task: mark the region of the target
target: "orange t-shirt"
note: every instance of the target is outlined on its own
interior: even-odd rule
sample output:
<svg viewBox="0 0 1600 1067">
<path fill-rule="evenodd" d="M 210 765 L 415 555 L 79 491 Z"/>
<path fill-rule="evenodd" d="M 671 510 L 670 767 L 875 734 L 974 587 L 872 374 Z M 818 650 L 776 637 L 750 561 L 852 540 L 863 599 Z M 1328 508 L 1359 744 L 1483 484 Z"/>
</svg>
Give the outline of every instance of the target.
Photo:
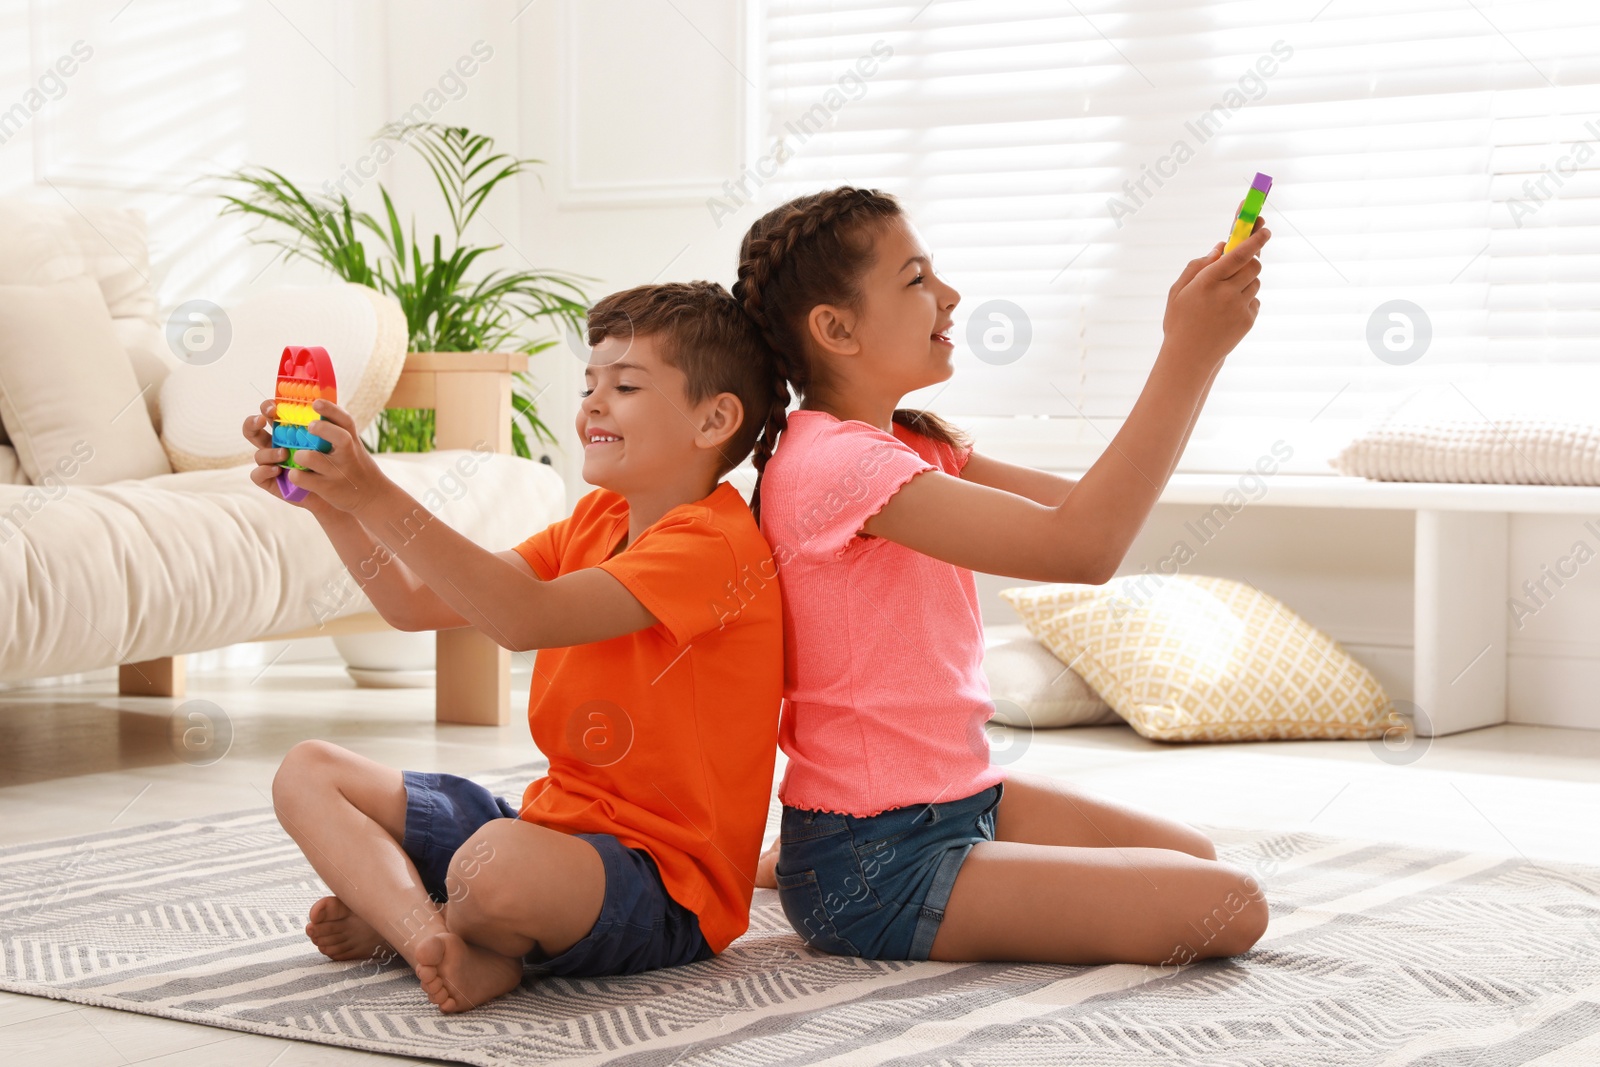
<svg viewBox="0 0 1600 1067">
<path fill-rule="evenodd" d="M 568 833 L 606 833 L 653 856 L 670 896 L 697 915 L 703 937 L 717 953 L 747 929 L 756 868 L 771 793 L 783 682 L 782 605 L 771 551 L 737 489 L 724 481 L 700 501 L 673 507 L 616 556 L 609 556 L 628 533 L 629 508 L 624 496 L 599 488 L 579 500 L 572 514 L 515 547 L 543 581 L 595 565 L 609 572 L 659 620 L 656 626 L 604 641 L 538 651 L 530 696 L 529 730 L 551 767 L 524 792 L 522 818 Z"/>
</svg>

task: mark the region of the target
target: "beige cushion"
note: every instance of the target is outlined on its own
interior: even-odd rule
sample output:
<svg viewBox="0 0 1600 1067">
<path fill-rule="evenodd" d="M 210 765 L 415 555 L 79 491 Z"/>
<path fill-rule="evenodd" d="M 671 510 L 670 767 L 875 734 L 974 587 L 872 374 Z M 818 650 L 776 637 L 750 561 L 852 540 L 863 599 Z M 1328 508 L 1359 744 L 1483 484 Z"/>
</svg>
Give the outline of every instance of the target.
<svg viewBox="0 0 1600 1067">
<path fill-rule="evenodd" d="M 1138 733 L 1154 739 L 1180 741 L 1228 741 L 1285 738 L 1377 738 L 1383 736 L 1391 703 L 1375 678 L 1330 638 L 1316 630 L 1279 601 L 1249 585 L 1217 577 L 1135 575 L 1103 586 L 1053 585 L 1007 589 L 1001 593 L 1033 632 L 1061 661 L 1072 665 Z"/>
<path fill-rule="evenodd" d="M 25 485 L 30 484 L 16 456 L 14 448 L 9 445 L 0 445 L 0 485 Z"/>
<path fill-rule="evenodd" d="M 50 285 L 0 285 L 0 412 L 23 470 L 36 485 L 51 471 L 75 484 L 100 484 L 167 473 L 170 469 L 152 425 L 126 352 L 118 339 L 98 284 L 85 274 Z"/>
<path fill-rule="evenodd" d="M 327 348 L 334 365 L 339 403 L 349 411 L 359 429 L 365 430 L 376 418 L 397 383 L 404 363 L 408 337 L 405 318 L 396 302 L 364 286 L 342 283 L 313 287 L 278 288 L 251 297 L 227 311 L 231 333 L 229 347 L 212 363 L 178 365 L 166 379 L 161 389 L 162 439 L 175 471 L 235 466 L 252 460 L 254 452 L 240 431 L 244 420 L 275 394 L 277 365 L 285 345 L 315 345 Z"/>
<path fill-rule="evenodd" d="M 0 197 L 0 231 L 6 238 L 0 245 L 0 284 L 48 284 L 87 274 L 100 286 L 117 336 L 128 353 L 151 420 L 159 432 L 159 385 L 176 359 L 167 351 L 159 326 L 143 212 L 93 203 L 79 197 L 71 206 L 51 191 L 37 201 Z M 0 442 L 6 438 L 4 427 L 0 427 Z"/>
<path fill-rule="evenodd" d="M 989 684 L 995 722 L 1014 727 L 1048 728 L 1119 723 L 1123 721 L 1075 670 L 1066 667 L 1023 626 L 986 627 L 983 669 Z"/>
<path fill-rule="evenodd" d="M 70 230 L 60 212 L 49 206 L 10 198 L 0 198 L 0 232 L 6 236 L 0 243 L 0 285 L 37 285 L 62 281 L 85 273 L 85 265 Z M 10 439 L 4 424 L 0 421 L 0 444 L 7 444 Z"/>
<path fill-rule="evenodd" d="M 0 198 L 0 231 L 6 235 L 0 245 L 0 285 L 49 284 L 86 274 L 87 268 L 73 228 L 67 223 L 64 204 L 26 201 L 12 198 Z"/>
<path fill-rule="evenodd" d="M 100 287 L 118 337 L 127 352 L 153 424 L 160 431 L 159 393 L 164 378 L 179 361 L 166 345 L 158 317 L 156 296 L 152 284 L 154 272 L 148 250 L 145 216 L 142 211 L 83 202 L 70 208 L 63 204 L 67 226 L 88 273 Z"/>
<path fill-rule="evenodd" d="M 1343 474 L 1377 480 L 1517 484 L 1600 485 L 1600 422 L 1537 417 L 1486 420 L 1482 418 L 1433 422 L 1390 422 L 1352 441 L 1331 463 Z"/>
</svg>

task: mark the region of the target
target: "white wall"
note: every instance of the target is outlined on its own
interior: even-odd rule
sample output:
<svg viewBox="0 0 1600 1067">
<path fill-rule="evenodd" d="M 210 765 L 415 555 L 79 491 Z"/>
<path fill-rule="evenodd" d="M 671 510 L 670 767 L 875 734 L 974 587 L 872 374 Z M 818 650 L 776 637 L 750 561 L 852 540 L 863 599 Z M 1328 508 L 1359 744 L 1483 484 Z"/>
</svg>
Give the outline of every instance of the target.
<svg viewBox="0 0 1600 1067">
<path fill-rule="evenodd" d="M 116 3 L 77 17 L 53 0 L 0 8 L 0 109 L 19 99 L 48 64 L 82 38 L 96 53 L 18 134 L 0 147 L 0 194 L 112 200 L 144 206 L 150 214 L 160 293 L 166 307 L 196 295 L 223 301 L 252 285 L 315 277 L 315 271 L 269 264 L 271 254 L 244 246 L 238 224 L 216 220 L 212 191 L 183 182 L 243 162 L 273 164 L 317 186 L 360 162 L 375 128 L 423 100 L 480 40 L 494 53 L 470 76 L 437 96 L 437 119 L 492 134 L 506 150 L 547 160 L 542 179 L 492 201 L 470 236 L 508 245 L 497 262 L 558 267 L 590 276 L 592 296 L 661 278 L 709 278 L 731 285 L 739 236 L 756 214 L 749 206 L 719 224 L 705 203 L 759 155 L 752 108 L 762 77 L 743 0 L 676 0 L 670 5 L 617 0 L 487 0 L 475 3 L 277 0 L 276 7 L 233 0 L 197 7 L 172 0 L 139 0 L 114 18 Z M 1412 521 L 1409 513 L 1246 508 L 1199 555 L 1192 572 L 1247 578 L 1325 629 L 1371 667 L 1399 699 L 1410 696 Z M 1600 610 L 1600 563 L 1584 564 L 1510 639 L 1511 714 L 1518 721 L 1600 726 L 1600 645 L 1590 624 Z M 1514 516 L 1509 599 L 1583 540 L 1600 551 L 1600 541 L 1575 518 Z M 558 459 L 573 501 L 584 491 L 571 423 L 582 379 L 578 355 L 562 347 L 537 357 L 542 411 L 566 446 Z M 1161 504 L 1129 554 L 1124 574 L 1161 559 L 1195 509 Z M 418 205 L 419 229 L 440 225 L 426 173 L 404 156 L 380 174 L 403 205 Z M 994 592 L 1011 581 L 982 576 L 986 622 L 1015 621 Z"/>
</svg>

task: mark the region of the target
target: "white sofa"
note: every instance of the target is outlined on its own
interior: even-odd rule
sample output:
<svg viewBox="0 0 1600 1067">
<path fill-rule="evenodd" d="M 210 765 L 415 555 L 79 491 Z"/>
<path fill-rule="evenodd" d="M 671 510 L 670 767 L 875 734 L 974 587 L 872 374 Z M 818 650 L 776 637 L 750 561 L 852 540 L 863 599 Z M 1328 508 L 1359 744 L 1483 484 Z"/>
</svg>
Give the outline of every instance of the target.
<svg viewBox="0 0 1600 1067">
<path fill-rule="evenodd" d="M 182 696 L 182 655 L 239 642 L 387 628 L 309 514 L 268 496 L 248 480 L 249 464 L 138 477 L 96 485 L 45 476 L 33 485 L 8 437 L 0 430 L 0 594 L 7 608 L 0 654 L 0 683 L 58 676 L 118 665 L 122 692 Z M 438 452 L 411 455 L 379 454 L 385 472 L 419 498 L 433 490 L 440 517 L 481 545 L 502 550 L 567 513 L 562 479 L 551 466 L 511 456 L 509 428 L 511 374 L 527 366 L 520 354 L 411 354 L 386 407 L 436 407 Z M 0 201 L 0 226 L 12 239 L 0 249 L 0 285 L 52 285 L 81 271 L 97 280 L 143 396 L 152 428 L 162 430 L 161 383 L 179 363 L 166 346 L 156 309 L 142 219 L 130 211 Z M 509 721 L 509 653 L 469 628 L 438 634 L 438 715 L 441 721 L 500 723 Z M 467 450 L 481 441 L 494 449 L 488 456 Z M 226 414 L 240 423 L 253 407 Z M 283 343 L 319 343 L 311 338 L 284 338 Z"/>
</svg>

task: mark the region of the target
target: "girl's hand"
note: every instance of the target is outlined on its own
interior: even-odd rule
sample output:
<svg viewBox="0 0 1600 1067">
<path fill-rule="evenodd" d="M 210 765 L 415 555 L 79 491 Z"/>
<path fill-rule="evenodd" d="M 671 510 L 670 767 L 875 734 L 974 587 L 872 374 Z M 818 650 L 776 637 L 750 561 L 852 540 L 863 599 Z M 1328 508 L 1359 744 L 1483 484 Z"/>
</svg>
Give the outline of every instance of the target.
<svg viewBox="0 0 1600 1067">
<path fill-rule="evenodd" d="M 254 458 L 257 465 L 250 472 L 251 480 L 261 488 L 280 500 L 284 500 L 276 479 L 286 469 L 280 466 L 287 457 L 287 449 L 273 446 L 271 442 L 271 423 L 275 418 L 275 400 L 267 400 L 261 404 L 261 414 L 245 418 L 243 425 L 243 436 L 257 448 Z M 320 517 L 334 511 L 333 507 L 314 492 L 299 501 L 288 502 Z"/>
<path fill-rule="evenodd" d="M 392 484 L 358 437 L 352 418 L 344 408 L 324 399 L 316 399 L 312 406 L 320 419 L 309 424 L 308 431 L 332 444 L 331 451 L 325 453 L 314 449 L 297 449 L 295 460 L 304 470 L 289 469 L 289 481 L 341 512 L 356 513 L 376 499 L 383 490 Z"/>
<path fill-rule="evenodd" d="M 1258 217 L 1251 235 L 1227 254 L 1221 254 L 1225 242 L 1218 242 L 1206 256 L 1190 261 L 1170 290 L 1163 322 L 1165 338 L 1163 348 L 1171 348 L 1174 357 L 1208 371 L 1216 368 L 1252 327 L 1258 313 L 1261 263 L 1258 254 L 1272 234 Z"/>
</svg>

